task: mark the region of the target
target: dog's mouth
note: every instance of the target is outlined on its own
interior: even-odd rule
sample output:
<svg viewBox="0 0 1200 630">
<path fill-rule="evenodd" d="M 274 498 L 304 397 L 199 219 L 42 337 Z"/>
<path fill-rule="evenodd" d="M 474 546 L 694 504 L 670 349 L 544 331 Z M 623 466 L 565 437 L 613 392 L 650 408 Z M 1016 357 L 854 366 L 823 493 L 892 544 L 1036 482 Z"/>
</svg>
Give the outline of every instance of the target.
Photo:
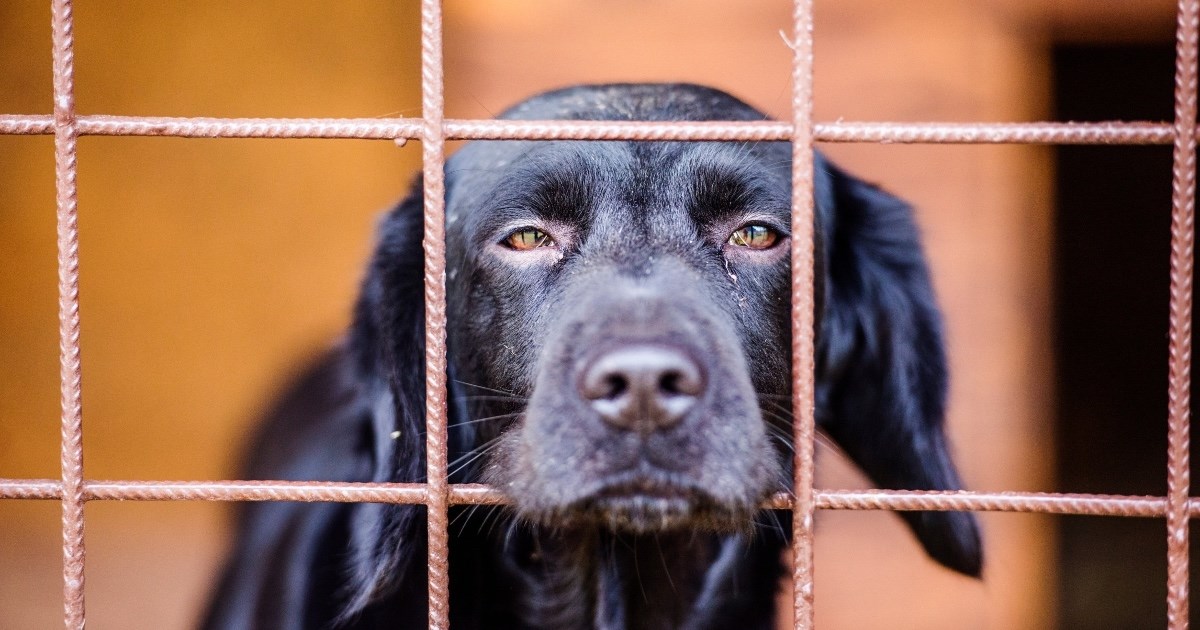
<svg viewBox="0 0 1200 630">
<path fill-rule="evenodd" d="M 599 488 L 544 517 L 546 521 L 555 525 L 568 527 L 587 526 L 599 527 L 621 533 L 642 534 L 671 531 L 689 528 L 728 531 L 745 529 L 752 520 L 752 508 L 726 505 L 701 489 L 688 484 L 646 476 L 624 478 L 601 484 Z"/>
<path fill-rule="evenodd" d="M 698 505 L 707 502 L 697 491 L 678 485 L 642 477 L 605 486 L 584 501 L 583 510 L 593 512 L 595 519 L 612 530 L 640 533 L 655 531 L 664 531 L 681 527 L 690 522 Z"/>
</svg>

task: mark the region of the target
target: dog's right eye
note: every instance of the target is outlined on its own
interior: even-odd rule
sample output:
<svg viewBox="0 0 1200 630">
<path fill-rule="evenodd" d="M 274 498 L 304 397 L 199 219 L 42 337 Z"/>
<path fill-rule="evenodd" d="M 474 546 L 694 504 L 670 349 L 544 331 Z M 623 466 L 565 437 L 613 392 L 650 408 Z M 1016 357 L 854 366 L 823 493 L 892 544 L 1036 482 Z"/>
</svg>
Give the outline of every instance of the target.
<svg viewBox="0 0 1200 630">
<path fill-rule="evenodd" d="M 503 245 L 511 249 L 522 251 L 532 250 L 541 247 L 549 247 L 555 244 L 548 234 L 543 231 L 533 227 L 524 227 L 516 230 L 509 234 L 502 242 Z"/>
<path fill-rule="evenodd" d="M 733 246 L 757 250 L 771 249 L 779 240 L 779 233 L 773 229 L 765 225 L 755 223 L 746 225 L 733 232 L 726 242 Z"/>
</svg>

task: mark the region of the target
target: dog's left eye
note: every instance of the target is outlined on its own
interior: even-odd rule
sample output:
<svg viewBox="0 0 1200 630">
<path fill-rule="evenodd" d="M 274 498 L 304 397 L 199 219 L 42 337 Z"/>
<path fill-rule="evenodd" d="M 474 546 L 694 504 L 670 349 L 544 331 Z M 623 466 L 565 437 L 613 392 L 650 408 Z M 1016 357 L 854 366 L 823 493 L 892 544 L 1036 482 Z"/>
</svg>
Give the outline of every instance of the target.
<svg viewBox="0 0 1200 630">
<path fill-rule="evenodd" d="M 726 242 L 731 245 L 758 250 L 767 249 L 775 245 L 779 239 L 779 233 L 766 225 L 758 224 L 750 224 L 742 227 L 733 232 Z"/>
<path fill-rule="evenodd" d="M 548 234 L 534 227 L 524 227 L 516 230 L 507 236 L 502 243 L 511 249 L 522 251 L 531 250 L 536 248 L 553 246 L 555 243 Z"/>
</svg>

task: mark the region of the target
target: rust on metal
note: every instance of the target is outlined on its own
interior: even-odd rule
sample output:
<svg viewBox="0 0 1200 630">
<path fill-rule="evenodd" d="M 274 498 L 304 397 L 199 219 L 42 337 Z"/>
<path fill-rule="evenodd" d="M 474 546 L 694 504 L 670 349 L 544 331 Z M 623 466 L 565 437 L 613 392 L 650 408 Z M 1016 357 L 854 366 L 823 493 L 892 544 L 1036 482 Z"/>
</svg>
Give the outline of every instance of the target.
<svg viewBox="0 0 1200 630">
<path fill-rule="evenodd" d="M 446 293 L 444 152 L 445 146 L 441 0 L 423 0 L 421 6 L 422 110 L 424 124 L 422 128 L 424 203 L 424 272 L 426 351 L 426 454 L 427 461 L 428 619 L 430 629 L 445 630 L 449 627 L 449 541 L 448 524 L 449 494 L 447 464 Z"/>
<path fill-rule="evenodd" d="M 61 480 L 63 577 L 65 626 L 70 629 L 83 629 L 85 620 L 84 589 L 85 548 L 84 543 L 84 518 L 81 369 L 79 297 L 79 246 L 77 200 L 77 130 L 73 84 L 74 62 L 72 8 L 70 0 L 56 0 L 52 3 L 53 121 L 56 178 L 58 297 L 61 403 Z"/>
<path fill-rule="evenodd" d="M 950 510 L 1125 517 L 1165 517 L 1167 508 L 1165 496 L 1144 496 L 1007 492 L 869 490 L 813 490 L 816 509 L 843 510 Z M 84 500 L 141 501 L 254 501 L 353 502 L 421 504 L 426 500 L 426 485 L 422 483 L 389 483 L 293 481 L 165 481 L 87 480 L 84 484 Z M 63 488 L 59 479 L 0 479 L 0 499 L 61 500 Z M 501 505 L 509 502 L 498 490 L 483 484 L 454 484 L 449 486 L 450 505 Z M 762 505 L 763 509 L 792 510 L 795 503 L 792 494 L 781 492 L 770 496 Z M 1191 518 L 1200 517 L 1200 499 L 1188 499 L 1187 510 Z"/>
<path fill-rule="evenodd" d="M 794 3 L 792 50 L 792 157 L 791 238 L 792 396 L 794 454 L 793 461 L 793 489 L 794 493 L 792 555 L 793 622 L 796 629 L 809 630 L 814 626 L 814 472 L 816 425 L 815 419 L 814 220 L 813 73 L 813 0 L 798 0 Z"/>
<path fill-rule="evenodd" d="M 445 141 L 481 139 L 561 140 L 790 141 L 793 149 L 792 288 L 793 341 L 794 491 L 769 497 L 763 508 L 793 511 L 793 611 L 795 628 L 813 628 L 813 510 L 956 510 L 1165 518 L 1168 538 L 1168 619 L 1172 630 L 1188 627 L 1188 522 L 1200 516 L 1200 499 L 1189 498 L 1190 372 L 1197 122 L 1197 58 L 1200 0 L 1179 0 L 1174 121 L 1169 123 L 1122 121 L 1087 123 L 812 122 L 812 0 L 797 0 L 794 5 L 792 118 L 788 121 L 724 122 L 520 121 L 445 119 L 441 2 L 422 0 L 422 116 L 418 118 L 200 118 L 77 115 L 74 102 L 72 1 L 52 0 L 53 104 L 51 115 L 0 114 L 0 135 L 53 135 L 55 142 L 61 402 L 61 479 L 0 479 L 0 499 L 61 501 L 65 626 L 72 629 L 84 627 L 84 503 L 89 500 L 178 501 L 312 501 L 426 504 L 428 512 L 429 560 L 429 627 L 448 628 L 449 610 L 447 510 L 451 505 L 506 503 L 500 491 L 482 484 L 449 484 L 447 476 L 446 325 L 444 206 Z M 1168 440 L 1168 488 L 1166 496 L 1136 496 L 967 491 L 817 490 L 812 487 L 814 450 L 813 142 L 935 144 L 1174 145 L 1171 251 Z M 76 142 L 81 135 L 213 138 L 420 139 L 423 148 L 426 347 L 426 479 L 424 483 L 364 483 L 263 481 L 162 481 L 84 480 L 83 467 Z"/>
<path fill-rule="evenodd" d="M 1108 121 L 1104 122 L 960 123 L 830 122 L 813 124 L 813 140 L 819 142 L 901 144 L 1169 145 L 1175 140 L 1175 129 L 1170 123 Z M 79 135 L 223 138 L 406 139 L 420 139 L 424 130 L 422 118 L 251 118 L 153 117 L 86 115 L 76 117 Z M 522 121 L 445 119 L 443 127 L 446 140 L 500 139 L 553 140 L 787 141 L 793 137 L 792 123 L 779 121 L 734 122 L 690 121 L 659 122 L 597 121 Z M 52 116 L 0 114 L 0 135 L 46 135 L 55 132 Z"/>
<path fill-rule="evenodd" d="M 1194 224 L 1196 168 L 1197 52 L 1200 29 L 1200 0 L 1180 0 L 1178 7 L 1175 88 L 1175 106 L 1172 195 L 1169 324 L 1168 446 L 1167 539 L 1168 564 L 1167 595 L 1168 628 L 1182 630 L 1189 626 L 1189 525 L 1188 500 L 1190 481 L 1189 451 L 1190 447 L 1191 337 L 1194 248 Z"/>
</svg>

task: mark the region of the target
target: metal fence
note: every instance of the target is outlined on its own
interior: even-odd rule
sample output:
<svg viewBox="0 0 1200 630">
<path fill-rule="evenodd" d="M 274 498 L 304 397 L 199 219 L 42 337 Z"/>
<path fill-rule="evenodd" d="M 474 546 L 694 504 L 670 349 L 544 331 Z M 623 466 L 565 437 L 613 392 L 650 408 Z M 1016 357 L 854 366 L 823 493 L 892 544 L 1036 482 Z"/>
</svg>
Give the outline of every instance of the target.
<svg viewBox="0 0 1200 630">
<path fill-rule="evenodd" d="M 62 501 L 65 627 L 84 628 L 84 502 L 94 500 L 313 501 L 419 503 L 428 506 L 429 628 L 449 627 L 448 506 L 504 502 L 496 490 L 479 484 L 447 483 L 445 247 L 443 166 L 447 139 L 606 140 L 786 140 L 793 148 L 792 286 L 795 471 L 794 498 L 785 492 L 772 497 L 763 507 L 793 510 L 793 612 L 795 628 L 813 628 L 813 513 L 815 509 L 1000 511 L 1057 514 L 1166 517 L 1169 628 L 1188 627 L 1188 522 L 1200 513 L 1200 501 L 1189 500 L 1189 418 L 1192 291 L 1197 128 L 1197 41 L 1200 30 L 1200 0 L 1178 0 L 1174 123 L 1081 123 L 979 124 L 813 123 L 812 118 L 812 0 L 794 1 L 792 118 L 790 122 L 598 122 L 453 120 L 443 116 L 442 12 L 440 0 L 422 0 L 422 117 L 418 119 L 239 119 L 134 117 L 77 115 L 74 102 L 72 0 L 53 0 L 53 115 L 0 115 L 0 134 L 54 134 L 56 163 L 62 430 L 60 479 L 0 479 L 0 499 L 46 499 Z M 1025 493 L 815 490 L 813 486 L 814 433 L 813 306 L 813 142 L 1001 144 L 1174 144 L 1169 319 L 1168 491 L 1166 497 Z M 82 135 L 206 137 L 412 139 L 422 141 L 425 190 L 425 236 L 427 483 L 100 481 L 83 478 L 76 141 Z"/>
</svg>

